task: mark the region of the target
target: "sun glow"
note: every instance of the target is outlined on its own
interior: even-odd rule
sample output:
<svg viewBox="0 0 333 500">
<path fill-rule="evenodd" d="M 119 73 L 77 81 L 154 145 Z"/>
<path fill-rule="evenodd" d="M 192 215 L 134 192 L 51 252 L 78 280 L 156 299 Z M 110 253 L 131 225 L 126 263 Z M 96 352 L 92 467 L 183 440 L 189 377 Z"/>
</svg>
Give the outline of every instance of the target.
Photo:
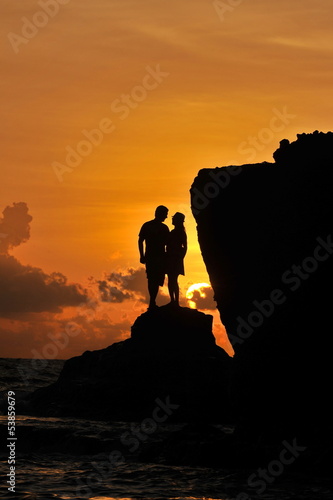
<svg viewBox="0 0 333 500">
<path fill-rule="evenodd" d="M 191 285 L 188 289 L 186 293 L 186 298 L 189 302 L 189 304 L 190 308 L 195 309 L 196 309 L 196 303 L 190 299 L 194 298 L 193 297 L 195 291 L 199 292 L 201 298 L 205 298 L 206 296 L 205 289 L 210 288 L 212 287 L 209 284 L 205 283 L 198 283 Z"/>
</svg>

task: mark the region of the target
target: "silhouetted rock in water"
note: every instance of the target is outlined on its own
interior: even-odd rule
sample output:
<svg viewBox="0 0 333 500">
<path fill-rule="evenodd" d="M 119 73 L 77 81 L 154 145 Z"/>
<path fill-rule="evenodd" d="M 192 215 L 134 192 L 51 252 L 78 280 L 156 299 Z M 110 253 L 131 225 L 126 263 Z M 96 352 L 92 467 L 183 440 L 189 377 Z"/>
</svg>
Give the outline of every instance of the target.
<svg viewBox="0 0 333 500">
<path fill-rule="evenodd" d="M 198 236 L 202 253 L 210 278 L 221 317 L 235 351 L 231 377 L 232 383 L 233 407 L 238 419 L 236 433 L 249 440 L 279 441 L 297 438 L 298 444 L 332 446 L 332 412 L 330 401 L 332 375 L 331 350 L 328 345 L 331 334 L 331 286 L 333 262 L 333 163 L 333 132 L 311 134 L 299 134 L 295 142 L 281 141 L 279 149 L 274 154 L 275 163 L 261 163 L 201 170 L 191 186 L 192 210 L 197 222 Z"/>
<path fill-rule="evenodd" d="M 209 422 L 229 418 L 228 389 L 228 375 L 231 358 L 221 347 L 217 346 L 212 331 L 212 316 L 192 309 L 164 306 L 142 314 L 133 324 L 130 338 L 101 350 L 86 352 L 80 356 L 67 360 L 57 382 L 51 386 L 37 390 L 32 395 L 26 412 L 58 416 L 71 416 L 119 420 L 138 420 L 156 417 L 160 422 L 205 420 Z"/>
</svg>

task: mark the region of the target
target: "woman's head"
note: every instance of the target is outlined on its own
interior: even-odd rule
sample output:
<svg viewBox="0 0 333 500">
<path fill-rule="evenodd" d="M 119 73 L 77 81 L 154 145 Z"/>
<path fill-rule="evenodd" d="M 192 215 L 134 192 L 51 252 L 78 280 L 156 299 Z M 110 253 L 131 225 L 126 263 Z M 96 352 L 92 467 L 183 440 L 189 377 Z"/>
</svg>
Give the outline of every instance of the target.
<svg viewBox="0 0 333 500">
<path fill-rule="evenodd" d="M 177 212 L 173 215 L 172 219 L 172 223 L 176 226 L 174 227 L 181 226 L 179 227 L 183 226 L 185 219 L 185 215 L 179 212 Z"/>
</svg>

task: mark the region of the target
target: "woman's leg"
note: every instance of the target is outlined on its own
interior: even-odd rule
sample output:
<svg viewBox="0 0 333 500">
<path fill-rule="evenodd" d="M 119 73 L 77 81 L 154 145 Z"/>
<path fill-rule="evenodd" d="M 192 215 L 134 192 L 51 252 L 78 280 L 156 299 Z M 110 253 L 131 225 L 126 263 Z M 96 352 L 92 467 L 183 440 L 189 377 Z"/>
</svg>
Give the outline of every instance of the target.
<svg viewBox="0 0 333 500">
<path fill-rule="evenodd" d="M 175 289 L 174 294 L 175 292 L 175 302 L 178 306 L 179 304 L 179 289 L 178 280 L 178 276 L 176 276 L 175 283 Z"/>
<path fill-rule="evenodd" d="M 178 275 L 176 274 L 168 274 L 168 288 L 171 302 L 176 304 L 179 305 L 179 294 Z"/>
</svg>

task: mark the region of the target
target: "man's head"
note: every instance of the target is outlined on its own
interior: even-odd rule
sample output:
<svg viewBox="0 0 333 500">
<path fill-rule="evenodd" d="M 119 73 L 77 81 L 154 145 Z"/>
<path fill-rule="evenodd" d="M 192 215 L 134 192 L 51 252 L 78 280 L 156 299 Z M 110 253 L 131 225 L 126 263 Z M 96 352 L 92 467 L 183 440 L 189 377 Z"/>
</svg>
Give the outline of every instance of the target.
<svg viewBox="0 0 333 500">
<path fill-rule="evenodd" d="M 163 221 L 167 218 L 168 214 L 168 208 L 162 205 L 161 205 L 157 207 L 155 211 L 155 219 L 156 219 L 162 222 Z"/>
</svg>

